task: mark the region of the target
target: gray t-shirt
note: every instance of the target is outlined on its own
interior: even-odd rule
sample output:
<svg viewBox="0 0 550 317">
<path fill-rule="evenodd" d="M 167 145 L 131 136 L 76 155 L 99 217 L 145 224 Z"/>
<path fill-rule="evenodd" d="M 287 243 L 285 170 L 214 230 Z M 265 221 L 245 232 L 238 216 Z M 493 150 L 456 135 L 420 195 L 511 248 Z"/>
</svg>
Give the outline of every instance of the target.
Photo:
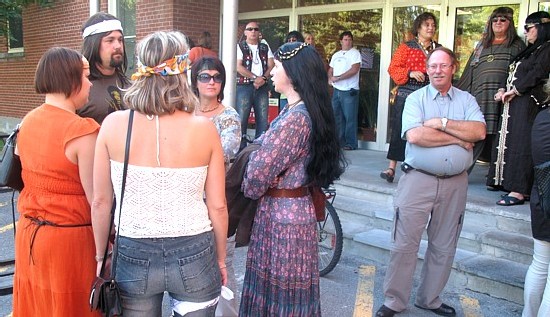
<svg viewBox="0 0 550 317">
<path fill-rule="evenodd" d="M 77 110 L 77 114 L 82 117 L 88 117 L 93 119 L 100 124 L 109 113 L 126 108 L 123 104 L 122 99 L 122 95 L 119 87 L 124 88 L 124 84 L 120 82 L 117 74 L 110 76 L 101 78 L 92 81 L 93 86 L 91 88 L 89 96 L 89 102 L 83 107 Z"/>
<path fill-rule="evenodd" d="M 403 112 L 402 123 L 402 138 L 406 140 L 406 132 L 413 128 L 422 126 L 425 121 L 435 117 L 441 118 L 445 117 L 454 120 L 461 120 L 485 122 L 483 115 L 478 104 L 473 96 L 467 92 L 451 87 L 446 96 L 442 96 L 431 84 L 427 86 L 417 90 L 407 97 Z M 471 166 L 472 162 L 472 150 L 468 151 L 458 145 L 450 145 L 435 147 L 423 147 L 407 142 L 405 153 L 405 162 L 414 167 L 436 174 L 449 175 L 454 175 L 462 172 Z"/>
</svg>

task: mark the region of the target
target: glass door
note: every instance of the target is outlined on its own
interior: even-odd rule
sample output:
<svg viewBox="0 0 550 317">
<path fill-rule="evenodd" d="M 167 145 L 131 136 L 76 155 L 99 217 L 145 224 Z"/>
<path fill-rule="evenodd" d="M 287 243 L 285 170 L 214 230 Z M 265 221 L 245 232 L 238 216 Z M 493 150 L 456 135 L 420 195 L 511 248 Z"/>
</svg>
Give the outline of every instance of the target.
<svg viewBox="0 0 550 317">
<path fill-rule="evenodd" d="M 378 108 L 378 93 L 380 66 L 380 52 L 382 16 L 382 9 L 369 9 L 367 10 L 359 10 L 309 14 L 298 15 L 298 30 L 315 34 L 316 47 L 328 64 L 332 55 L 340 49 L 339 38 L 340 33 L 347 30 L 352 31 L 354 38 L 354 46 L 361 52 L 362 60 L 360 75 L 360 81 L 358 121 L 358 141 L 376 142 L 377 132 Z"/>
</svg>

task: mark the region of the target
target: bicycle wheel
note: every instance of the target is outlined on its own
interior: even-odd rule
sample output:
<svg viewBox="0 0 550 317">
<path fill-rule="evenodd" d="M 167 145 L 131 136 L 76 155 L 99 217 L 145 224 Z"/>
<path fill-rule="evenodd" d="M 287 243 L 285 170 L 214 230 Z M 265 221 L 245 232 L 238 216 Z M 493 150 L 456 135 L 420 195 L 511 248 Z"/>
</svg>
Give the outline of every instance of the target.
<svg viewBox="0 0 550 317">
<path fill-rule="evenodd" d="M 319 264 L 320 276 L 324 276 L 333 270 L 339 261 L 340 259 L 343 247 L 343 234 L 340 220 L 335 209 L 329 201 L 327 201 L 325 209 L 326 213 L 324 220 L 317 223 L 318 239 Z"/>
</svg>

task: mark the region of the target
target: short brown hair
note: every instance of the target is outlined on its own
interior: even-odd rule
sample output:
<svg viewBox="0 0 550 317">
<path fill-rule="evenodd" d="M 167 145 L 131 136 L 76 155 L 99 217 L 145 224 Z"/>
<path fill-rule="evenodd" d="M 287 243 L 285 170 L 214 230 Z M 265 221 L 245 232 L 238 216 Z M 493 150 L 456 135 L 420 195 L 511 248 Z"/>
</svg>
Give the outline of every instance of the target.
<svg viewBox="0 0 550 317">
<path fill-rule="evenodd" d="M 459 65 L 456 55 L 453 51 L 443 46 L 438 46 L 440 47 L 437 47 L 428 53 L 426 60 L 426 66 L 428 65 L 428 61 L 429 61 L 433 53 L 437 51 L 442 51 L 446 53 L 451 59 L 451 63 L 458 69 Z"/>
<path fill-rule="evenodd" d="M 74 93 L 79 92 L 82 87 L 83 63 L 81 54 L 74 50 L 61 47 L 54 47 L 45 52 L 41 58 L 37 66 L 34 83 L 36 92 L 41 94 L 58 93 L 62 93 L 68 98 Z"/>
</svg>

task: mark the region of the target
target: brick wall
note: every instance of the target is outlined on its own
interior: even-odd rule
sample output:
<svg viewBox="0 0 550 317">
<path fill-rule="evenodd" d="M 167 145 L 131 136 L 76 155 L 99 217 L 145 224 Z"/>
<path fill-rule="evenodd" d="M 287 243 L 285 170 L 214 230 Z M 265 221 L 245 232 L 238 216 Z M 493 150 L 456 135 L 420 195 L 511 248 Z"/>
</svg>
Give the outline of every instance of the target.
<svg viewBox="0 0 550 317">
<path fill-rule="evenodd" d="M 55 46 L 63 46 L 80 50 L 82 40 L 80 30 L 83 23 L 89 16 L 89 0 L 56 0 L 50 7 L 42 7 L 35 5 L 30 6 L 23 11 L 23 18 L 24 54 L 13 56 L 7 54 L 7 42 L 5 38 L 0 38 L 0 57 L 0 112 L 0 119 L 8 119 L 21 118 L 28 112 L 42 103 L 44 96 L 35 94 L 33 85 L 35 68 L 42 54 L 49 48 Z M 136 3 L 136 31 L 137 41 L 152 32 L 160 30 L 171 30 L 178 29 L 196 41 L 200 33 L 205 30 L 209 31 L 213 38 L 213 47 L 216 51 L 219 46 L 219 32 L 220 0 L 175 0 L 171 1 L 153 0 L 141 0 Z M 107 11 L 108 0 L 101 0 L 100 7 L 101 11 Z M 0 131 L 5 130 L 0 121 Z"/>
<path fill-rule="evenodd" d="M 143 0 L 136 3 L 136 21 L 139 21 L 136 27 L 136 35 L 138 40 L 153 32 L 161 30 L 178 30 L 191 38 L 196 44 L 200 34 L 204 31 L 209 31 L 212 36 L 212 45 L 214 50 L 218 52 L 219 42 L 220 16 L 221 5 L 220 0 L 175 0 L 172 2 L 167 2 L 155 0 Z"/>
<path fill-rule="evenodd" d="M 42 54 L 49 48 L 55 46 L 63 46 L 79 50 L 81 41 L 80 34 L 80 29 L 83 22 L 88 16 L 89 8 L 89 0 L 81 0 L 79 1 L 66 1 L 62 3 L 56 2 L 51 7 L 41 7 L 33 4 L 23 11 L 23 40 L 25 52 L 23 55 L 9 56 L 0 59 L 0 109 L 0 116 L 21 118 L 30 110 L 40 105 L 43 101 L 43 96 L 35 94 L 33 84 L 35 68 Z M 7 51 L 5 38 L 1 43 L 3 52 Z"/>
</svg>

